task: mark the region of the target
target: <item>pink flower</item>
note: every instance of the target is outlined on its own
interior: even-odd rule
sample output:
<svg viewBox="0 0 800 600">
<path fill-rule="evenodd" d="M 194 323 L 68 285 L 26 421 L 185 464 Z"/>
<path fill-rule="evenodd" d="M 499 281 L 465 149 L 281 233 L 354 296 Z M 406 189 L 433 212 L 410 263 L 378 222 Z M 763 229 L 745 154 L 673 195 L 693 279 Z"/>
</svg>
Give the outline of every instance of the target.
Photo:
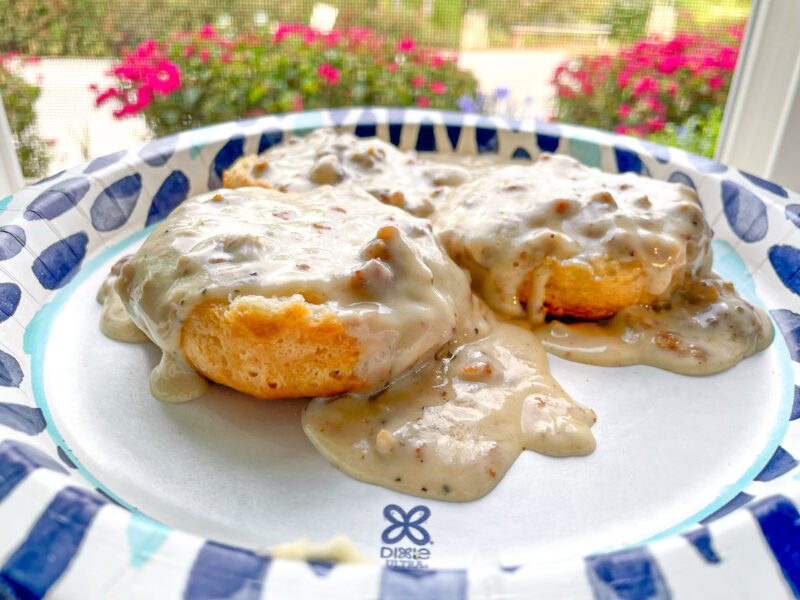
<svg viewBox="0 0 800 600">
<path fill-rule="evenodd" d="M 665 128 L 665 120 L 659 117 L 655 117 L 647 120 L 646 123 L 647 127 L 653 132 L 659 131 Z"/>
<path fill-rule="evenodd" d="M 587 82 L 584 82 L 581 86 L 581 91 L 585 94 L 590 95 L 594 91 L 594 87 L 591 83 Z"/>
<path fill-rule="evenodd" d="M 419 96 L 416 100 L 415 104 L 420 107 L 425 108 L 430 107 L 431 103 L 430 99 L 424 96 Z"/>
<path fill-rule="evenodd" d="M 317 71 L 318 75 L 324 79 L 327 83 L 331 85 L 335 85 L 339 81 L 340 75 L 339 69 L 327 63 L 321 63 L 318 67 Z"/>
<path fill-rule="evenodd" d="M 618 89 L 622 90 L 627 87 L 630 82 L 630 72 L 626 69 L 622 69 L 617 75 L 616 80 Z"/>
<path fill-rule="evenodd" d="M 652 96 L 647 98 L 645 103 L 648 108 L 654 112 L 659 113 L 666 112 L 666 107 L 656 98 Z"/>
<path fill-rule="evenodd" d="M 207 22 L 198 32 L 200 38 L 205 39 L 213 39 L 217 37 L 217 33 L 213 25 Z"/>
<path fill-rule="evenodd" d="M 440 81 L 433 81 L 429 86 L 430 91 L 435 94 L 439 95 L 443 94 L 447 92 L 447 85 Z"/>
<path fill-rule="evenodd" d="M 134 103 L 127 103 L 120 109 L 112 113 L 115 118 L 119 118 L 129 115 L 135 114 L 145 109 L 152 102 L 152 89 L 147 84 L 143 84 L 136 92 L 136 99 Z"/>
<path fill-rule="evenodd" d="M 169 61 L 164 60 L 158 63 L 153 73 L 149 76 L 147 85 L 154 91 L 167 95 L 179 88 L 181 84 L 181 75 L 179 66 Z"/>
<path fill-rule="evenodd" d="M 330 30 L 327 34 L 323 34 L 323 41 L 326 47 L 332 47 L 338 45 L 342 37 L 342 32 L 339 30 Z"/>
<path fill-rule="evenodd" d="M 676 70 L 685 66 L 688 60 L 685 56 L 679 55 L 668 55 L 661 60 L 658 66 L 659 73 L 668 74 L 673 74 Z"/>
<path fill-rule="evenodd" d="M 425 80 L 423 76 L 419 75 L 416 75 L 416 76 L 412 78 L 411 83 L 412 86 L 417 87 L 421 87 L 425 84 Z"/>
<path fill-rule="evenodd" d="M 672 96 L 676 96 L 677 95 L 679 90 L 678 85 L 675 81 L 669 81 L 667 85 L 667 93 Z"/>
<path fill-rule="evenodd" d="M 209 50 L 204 48 L 201 52 L 199 58 L 202 63 L 206 63 L 208 61 L 209 57 Z"/>
<path fill-rule="evenodd" d="M 438 53 L 434 53 L 430 60 L 430 66 L 434 69 L 438 68 L 445 64 L 448 61 Z"/>
<path fill-rule="evenodd" d="M 398 68 L 398 66 L 396 62 L 390 62 L 386 67 L 387 71 L 388 71 L 392 73 L 396 72 Z"/>
<path fill-rule="evenodd" d="M 396 49 L 401 52 L 411 52 L 415 50 L 417 46 L 417 44 L 415 40 L 411 38 L 403 38 L 399 40 L 396 46 Z"/>
<path fill-rule="evenodd" d="M 658 83 L 654 78 L 647 76 L 638 79 L 633 89 L 632 94 L 635 98 L 647 93 L 657 93 L 659 88 Z"/>
<path fill-rule="evenodd" d="M 225 64 L 230 63 L 231 59 L 231 55 L 227 52 L 222 54 L 220 58 L 221 62 Z"/>
<path fill-rule="evenodd" d="M 110 86 L 107 90 L 96 97 L 95 101 L 96 107 L 102 104 L 109 99 L 124 96 L 122 92 L 116 88 Z"/>
<path fill-rule="evenodd" d="M 627 103 L 623 103 L 618 106 L 617 113 L 618 117 L 622 119 L 626 119 L 630 115 L 631 111 L 631 106 Z"/>
<path fill-rule="evenodd" d="M 724 85 L 724 79 L 719 76 L 713 76 L 708 79 L 707 83 L 711 89 L 717 89 L 723 85 Z"/>
<path fill-rule="evenodd" d="M 614 128 L 614 132 L 625 135 L 628 131 L 628 127 L 624 125 L 619 125 Z"/>
<path fill-rule="evenodd" d="M 194 53 L 194 46 L 190 44 L 184 48 L 183 56 L 187 58 L 191 57 Z"/>
</svg>

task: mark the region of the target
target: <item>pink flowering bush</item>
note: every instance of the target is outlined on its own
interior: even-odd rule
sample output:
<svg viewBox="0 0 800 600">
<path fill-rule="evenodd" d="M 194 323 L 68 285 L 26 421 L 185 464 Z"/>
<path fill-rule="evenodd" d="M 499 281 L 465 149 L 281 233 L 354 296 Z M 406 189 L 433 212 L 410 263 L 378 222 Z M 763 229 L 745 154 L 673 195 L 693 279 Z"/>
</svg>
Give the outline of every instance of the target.
<svg viewBox="0 0 800 600">
<path fill-rule="evenodd" d="M 264 114 L 327 107 L 362 105 L 415 106 L 456 109 L 459 96 L 476 93 L 477 83 L 471 74 L 458 69 L 454 54 L 422 47 L 412 38 L 390 39 L 363 27 L 322 32 L 300 24 L 282 24 L 266 35 L 245 34 L 231 38 L 220 35 L 210 24 L 190 33 L 175 33 L 166 41 L 148 40 L 124 55 L 111 71 L 117 82 L 113 87 L 97 91 L 96 105 L 114 102 L 114 117 L 143 114 L 155 135 L 163 135 L 193 127 Z"/>
<path fill-rule="evenodd" d="M 654 136 L 671 124 L 678 126 L 694 115 L 706 120 L 714 108 L 724 105 L 738 56 L 743 28 L 735 25 L 719 35 L 709 37 L 698 34 L 678 33 L 672 40 L 644 39 L 612 55 L 582 56 L 566 61 L 557 67 L 552 80 L 556 88 L 555 118 L 561 121 L 582 124 L 642 137 Z"/>
</svg>

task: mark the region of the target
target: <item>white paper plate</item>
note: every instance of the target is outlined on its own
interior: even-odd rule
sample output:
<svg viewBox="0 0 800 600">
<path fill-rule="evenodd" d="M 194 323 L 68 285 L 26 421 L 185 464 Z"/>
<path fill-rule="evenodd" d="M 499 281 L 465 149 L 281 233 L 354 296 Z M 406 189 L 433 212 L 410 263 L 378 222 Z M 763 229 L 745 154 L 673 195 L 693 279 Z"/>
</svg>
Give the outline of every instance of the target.
<svg viewBox="0 0 800 600">
<path fill-rule="evenodd" d="M 186 132 L 99 159 L 44 180 L 0 202 L 0 597 L 250 599 L 266 597 L 427 598 L 551 597 L 555 598 L 800 597 L 800 490 L 794 480 L 800 452 L 800 394 L 795 382 L 800 374 L 800 198 L 778 186 L 707 159 L 633 139 L 582 128 L 422 110 L 367 108 L 320 111 L 265 117 Z M 405 149 L 534 159 L 542 151 L 568 154 L 607 171 L 632 171 L 696 187 L 715 233 L 715 268 L 745 296 L 769 310 L 779 330 L 771 347 L 722 374 L 702 378 L 684 377 L 645 366 L 605 369 L 550 358 L 553 374 L 575 399 L 597 411 L 597 451 L 588 457 L 560 459 L 524 452 L 497 488 L 481 501 L 459 504 L 415 498 L 353 480 L 329 465 L 304 437 L 299 423 L 302 401 L 261 403 L 218 386 L 200 400 L 178 406 L 151 399 L 146 377 L 160 355 L 154 346 L 119 344 L 100 335 L 95 290 L 115 258 L 136 248 L 152 226 L 187 196 L 219 187 L 221 172 L 238 157 L 322 126 L 334 126 L 363 136 L 378 135 Z M 268 547 L 306 535 L 321 541 L 335 534 L 347 534 L 375 567 L 270 560 Z"/>
</svg>

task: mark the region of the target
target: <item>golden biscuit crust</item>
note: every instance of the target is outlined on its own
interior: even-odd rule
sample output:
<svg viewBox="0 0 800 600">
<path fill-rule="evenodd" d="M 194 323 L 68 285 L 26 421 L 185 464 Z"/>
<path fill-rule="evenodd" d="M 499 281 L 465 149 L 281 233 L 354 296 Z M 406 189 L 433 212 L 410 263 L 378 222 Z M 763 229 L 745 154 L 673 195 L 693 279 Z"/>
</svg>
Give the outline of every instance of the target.
<svg viewBox="0 0 800 600">
<path fill-rule="evenodd" d="M 267 298 L 260 296 L 242 296 L 230 302 L 210 301 L 199 304 L 192 310 L 181 331 L 181 347 L 186 358 L 192 366 L 209 379 L 262 399 L 292 398 L 310 396 L 330 396 L 345 392 L 362 391 L 366 384 L 353 373 L 362 352 L 359 341 L 347 334 L 339 317 L 333 310 L 306 302 L 300 295 L 289 298 Z"/>
<path fill-rule="evenodd" d="M 534 286 L 539 273 L 546 272 L 547 278 L 541 302 L 549 314 L 558 317 L 568 316 L 587 319 L 601 319 L 610 317 L 623 308 L 635 305 L 649 305 L 657 303 L 658 298 L 647 292 L 648 278 L 647 274 L 638 262 L 620 262 L 605 258 L 598 258 L 589 264 L 581 263 L 561 263 L 551 260 L 545 260 L 543 266 L 528 272 L 519 290 L 520 302 L 526 305 L 536 293 Z"/>
<path fill-rule="evenodd" d="M 228 169 L 223 172 L 222 180 L 224 188 L 258 187 L 262 187 L 268 189 L 273 189 L 273 186 L 266 182 L 253 176 L 253 173 L 265 169 L 268 165 L 268 161 L 262 157 L 255 155 L 249 155 L 239 159 Z"/>
</svg>

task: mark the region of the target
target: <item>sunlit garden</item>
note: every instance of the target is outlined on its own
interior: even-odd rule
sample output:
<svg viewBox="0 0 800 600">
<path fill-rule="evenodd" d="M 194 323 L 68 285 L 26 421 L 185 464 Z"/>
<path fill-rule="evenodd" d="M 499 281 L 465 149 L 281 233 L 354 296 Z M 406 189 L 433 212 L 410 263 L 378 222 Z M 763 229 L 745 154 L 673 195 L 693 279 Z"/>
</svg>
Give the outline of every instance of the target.
<svg viewBox="0 0 800 600">
<path fill-rule="evenodd" d="M 577 1 L 469 2 L 462 0 L 373 1 L 366 4 L 297 2 L 226 2 L 171 0 L 151 6 L 125 1 L 108 6 L 98 0 L 70 0 L 56 4 L 45 2 L 15 3 L 0 16 L 4 36 L 0 41 L 0 92 L 25 176 L 46 176 L 70 142 L 64 135 L 44 138 L 37 118 L 47 112 L 46 92 L 62 61 L 85 60 L 85 69 L 78 67 L 85 93 L 72 109 L 85 111 L 86 124 L 69 131 L 84 155 L 92 153 L 92 120 L 102 115 L 116 123 L 141 123 L 136 136 L 151 137 L 238 118 L 325 107 L 369 105 L 413 106 L 584 124 L 673 145 L 711 157 L 743 36 L 750 1 L 736 0 L 714 3 L 612 0 L 585 5 Z M 535 86 L 517 66 L 528 58 L 540 61 Z M 501 55 L 491 70 L 480 65 L 482 57 Z"/>
</svg>

